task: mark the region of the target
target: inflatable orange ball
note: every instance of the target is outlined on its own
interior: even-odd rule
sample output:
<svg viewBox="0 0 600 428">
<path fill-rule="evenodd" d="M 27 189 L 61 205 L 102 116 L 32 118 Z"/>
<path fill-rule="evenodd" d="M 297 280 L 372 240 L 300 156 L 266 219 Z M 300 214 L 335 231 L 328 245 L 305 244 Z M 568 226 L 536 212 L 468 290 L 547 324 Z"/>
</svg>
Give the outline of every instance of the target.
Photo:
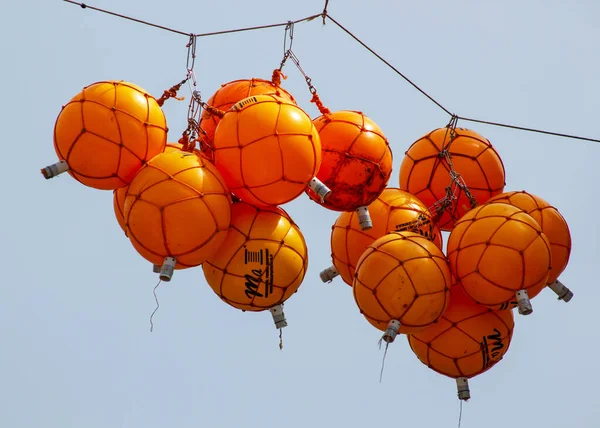
<svg viewBox="0 0 600 428">
<path fill-rule="evenodd" d="M 361 112 L 351 111 L 338 111 L 317 117 L 313 122 L 319 134 L 322 150 L 322 162 L 316 177 L 331 190 L 331 194 L 324 202 L 312 189 L 307 188 L 306 192 L 312 200 L 329 209 L 337 211 L 353 211 L 360 207 L 368 205 L 376 199 L 386 186 L 391 174 L 393 156 L 387 140 L 378 125 Z"/>
<path fill-rule="evenodd" d="M 165 115 L 155 99 L 139 86 L 124 81 L 102 81 L 86 87 L 63 107 L 56 121 L 54 132 L 54 146 L 59 159 L 67 162 L 69 174 L 85 185 L 96 189 L 113 190 L 128 185 L 142 166 L 165 148 L 167 131 Z"/>
<path fill-rule="evenodd" d="M 491 197 L 502 192 L 505 184 L 505 171 L 501 159 L 489 141 L 473 131 L 461 128 L 455 128 L 455 137 L 451 139 L 451 130 L 447 128 L 439 128 L 422 137 L 410 146 L 401 164 L 399 181 L 400 187 L 421 199 L 425 205 L 431 208 L 435 203 L 446 196 L 446 189 L 451 183 L 450 166 L 443 152 L 447 151 L 455 171 L 461 176 L 478 205 L 484 203 Z M 459 188 L 451 206 L 442 213 L 439 222 L 441 229 L 449 232 L 456 221 L 472 208 L 469 197 Z"/>
<path fill-rule="evenodd" d="M 168 256 L 176 259 L 175 269 L 182 269 L 199 265 L 216 252 L 226 238 L 231 218 L 231 203 L 230 194 L 218 170 L 204 158 L 188 152 L 173 150 L 154 157 L 136 176 L 127 189 L 124 207 L 124 214 L 129 238 L 140 255 L 155 265 L 161 266 Z"/>
<path fill-rule="evenodd" d="M 234 195 L 248 203 L 260 207 L 281 205 L 294 199 L 300 195 L 315 175 L 321 163 L 321 148 L 319 136 L 309 116 L 293 102 L 273 95 L 257 95 L 243 100 L 231 107 L 221 120 L 215 132 L 214 147 L 214 161 Z"/>
<path fill-rule="evenodd" d="M 571 248 L 571 236 L 567 222 L 557 209 L 540 197 L 529 193 L 525 191 L 513 191 L 503 193 L 492 198 L 488 201 L 489 203 L 496 202 L 507 203 L 523 210 L 535 219 L 540 226 L 542 231 L 547 238 L 550 244 L 552 265 L 548 279 L 546 284 L 550 284 L 557 280 L 568 264 Z"/>
<path fill-rule="evenodd" d="M 508 350 L 511 342 L 514 326 L 514 317 L 512 311 L 497 311 L 478 305 L 467 296 L 461 287 L 452 287 L 449 306 L 438 322 L 419 332 L 414 333 L 407 337 L 412 350 L 421 362 L 436 372 L 454 379 L 474 377 L 488 370 L 502 359 Z"/>
<path fill-rule="evenodd" d="M 237 80 L 223 84 L 209 99 L 207 103 L 208 105 L 224 112 L 240 101 L 254 95 L 275 95 L 295 103 L 294 97 L 284 89 L 267 80 L 256 78 L 244 79 Z M 207 147 L 203 147 L 203 152 L 212 159 L 212 149 L 215 131 L 221 118 L 207 110 L 203 110 L 199 126 L 205 131 L 204 140 Z"/>
<path fill-rule="evenodd" d="M 126 224 L 124 216 L 124 210 L 125 198 L 128 186 L 119 188 L 113 191 L 113 207 L 116 219 L 119 225 L 127 236 L 126 228 Z M 169 152 L 182 149 L 182 145 L 178 143 L 167 143 L 164 152 Z M 199 150 L 195 149 L 194 153 L 199 156 L 204 156 Z"/>
<path fill-rule="evenodd" d="M 447 308 L 450 295 L 451 275 L 445 256 L 437 246 L 426 238 L 413 232 L 392 232 L 373 242 L 359 259 L 353 285 L 354 298 L 361 312 L 370 323 L 384 332 L 391 320 L 400 322 L 399 333 L 414 333 L 437 321 Z"/>
<path fill-rule="evenodd" d="M 442 250 L 442 236 L 438 226 L 431 221 L 431 216 L 427 208 L 415 196 L 396 188 L 386 188 L 368 208 L 373 221 L 373 228 L 366 230 L 361 230 L 356 212 L 347 212 L 341 213 L 332 228 L 330 243 L 334 267 L 348 285 L 352 285 L 354 274 L 359 258 L 374 241 L 392 231 L 410 231 L 420 234 L 435 243 Z"/>
<path fill-rule="evenodd" d="M 305 276 L 308 260 L 307 247 L 300 229 L 282 209 L 275 207 L 258 208 L 243 202 L 233 203 L 231 225 L 227 237 L 220 249 L 210 257 L 202 266 L 206 280 L 216 294 L 224 301 L 235 308 L 252 311 L 262 311 L 283 303 L 298 290 Z"/>
<path fill-rule="evenodd" d="M 122 187 L 113 191 L 113 207 L 115 216 L 119 225 L 127 237 L 127 231 L 126 224 L 124 216 L 124 208 L 126 195 L 128 187 L 129 186 Z"/>
<path fill-rule="evenodd" d="M 529 291 L 546 283 L 551 267 L 551 255 L 550 244 L 538 224 L 530 215 L 518 208 L 504 203 L 489 203 L 477 207 L 469 212 L 458 221 L 450 234 L 447 246 L 448 258 L 453 275 L 465 290 L 467 295 L 480 304 L 493 308 L 514 301 L 516 292 L 523 290 Z"/>
</svg>

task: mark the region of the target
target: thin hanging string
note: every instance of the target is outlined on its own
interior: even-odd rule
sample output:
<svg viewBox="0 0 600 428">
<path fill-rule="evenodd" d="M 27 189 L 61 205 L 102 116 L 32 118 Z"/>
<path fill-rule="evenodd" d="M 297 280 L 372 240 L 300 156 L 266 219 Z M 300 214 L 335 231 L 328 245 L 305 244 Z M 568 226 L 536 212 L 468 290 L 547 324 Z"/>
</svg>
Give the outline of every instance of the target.
<svg viewBox="0 0 600 428">
<path fill-rule="evenodd" d="M 462 415 L 463 409 L 463 400 L 459 400 L 460 402 L 460 407 L 458 423 L 458 428 L 461 428 Z"/>
<path fill-rule="evenodd" d="M 156 307 L 152 313 L 150 317 L 150 323 L 151 327 L 150 328 L 150 332 L 153 332 L 153 328 L 154 326 L 153 321 L 153 317 L 160 307 L 156 292 L 157 288 L 158 288 L 162 281 L 163 280 L 159 280 L 155 287 L 154 286 L 153 293 L 156 304 Z"/>
<path fill-rule="evenodd" d="M 385 361 L 389 345 L 389 342 L 386 342 L 386 344 L 382 360 L 379 382 L 382 383 L 382 378 L 384 370 Z M 383 338 L 384 337 L 380 338 L 378 342 L 379 348 L 381 350 L 382 343 L 383 339 Z"/>
<path fill-rule="evenodd" d="M 283 347 L 282 334 L 282 328 L 280 328 L 279 331 L 279 347 L 281 351 Z"/>
<path fill-rule="evenodd" d="M 293 21 L 273 24 L 233 29 L 229 30 L 194 34 L 195 37 L 201 37 L 233 33 L 265 29 L 277 27 L 288 26 L 291 22 L 295 24 L 302 22 L 308 22 L 313 20 L 318 17 L 326 18 L 330 20 L 338 27 L 357 42 L 398 75 L 447 114 L 453 116 L 452 112 L 431 96 L 379 54 L 360 39 L 344 26 L 328 14 L 327 10 L 328 2 L 326 0 L 324 10 L 318 14 L 313 15 Z M 586 141 L 600 143 L 600 139 L 550 131 L 528 127 L 501 123 L 493 121 L 478 119 L 457 115 L 456 117 L 461 120 L 493 126 L 566 138 Z M 159 25 L 146 21 L 110 11 L 102 9 L 82 3 L 70 0 L 62 0 L 65 2 L 79 6 L 83 9 L 89 9 L 146 25 L 189 37 L 190 33 Z"/>
</svg>

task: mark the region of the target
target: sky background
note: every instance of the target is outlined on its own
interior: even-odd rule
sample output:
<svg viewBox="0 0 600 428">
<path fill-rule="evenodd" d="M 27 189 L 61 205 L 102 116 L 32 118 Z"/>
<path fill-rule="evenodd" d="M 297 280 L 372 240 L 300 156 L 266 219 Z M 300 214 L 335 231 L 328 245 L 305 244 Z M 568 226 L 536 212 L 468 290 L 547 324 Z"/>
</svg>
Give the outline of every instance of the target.
<svg viewBox="0 0 600 428">
<path fill-rule="evenodd" d="M 114 219 L 111 192 L 88 189 L 66 175 L 46 182 L 38 170 L 57 161 L 52 142 L 54 122 L 62 106 L 84 86 L 100 80 L 128 80 L 157 96 L 185 76 L 187 38 L 53 0 L 1 1 L 0 40 L 4 155 L 0 239 L 3 277 L 0 302 L 0 426 L 18 428 L 120 428 L 279 426 L 288 428 L 397 426 L 448 427 L 457 425 L 459 406 L 454 381 L 431 371 L 414 357 L 404 336 L 389 347 L 383 381 L 378 383 L 382 352 L 376 346 L 381 334 L 360 315 L 349 288 L 341 279 L 322 285 L 318 273 L 331 264 L 329 238 L 337 213 L 327 211 L 304 196 L 284 206 L 303 231 L 309 250 L 309 270 L 301 288 L 284 307 L 289 325 L 284 331 L 282 352 L 270 313 L 243 313 L 222 303 L 204 281 L 201 267 L 175 273 L 173 281 L 158 288 L 160 307 L 151 334 L 148 319 L 155 306 L 152 289 L 157 282 L 150 265 L 136 253 Z M 600 84 L 598 77 L 599 3 L 595 1 L 432 1 L 421 2 L 330 0 L 329 13 L 448 108 L 460 115 L 599 138 Z M 462 427 L 596 427 L 600 425 L 598 300 L 597 267 L 600 254 L 597 216 L 600 148 L 598 144 L 461 122 L 490 140 L 506 164 L 507 190 L 527 190 L 556 206 L 569 223 L 573 242 L 570 264 L 560 279 L 576 293 L 569 305 L 559 301 L 549 289 L 533 300 L 534 315 L 517 317 L 512 345 L 502 362 L 470 382 L 472 398 L 464 407 Z M 334 25 L 316 20 L 295 26 L 294 51 L 326 106 L 333 110 L 362 110 L 383 129 L 394 152 L 394 169 L 388 186 L 397 188 L 399 165 L 408 146 L 430 130 L 447 125 L 449 117 Z M 92 5 L 195 33 L 291 21 L 321 12 L 324 1 L 145 1 L 93 0 Z M 224 82 L 251 77 L 269 78 L 282 58 L 284 28 L 198 39 L 196 75 L 205 100 Z M 283 71 L 289 76 L 284 85 L 311 116 L 319 116 L 302 77 L 290 62 Z M 186 124 L 188 92 L 186 102 L 168 101 L 165 107 L 172 142 L 178 139 Z"/>
</svg>

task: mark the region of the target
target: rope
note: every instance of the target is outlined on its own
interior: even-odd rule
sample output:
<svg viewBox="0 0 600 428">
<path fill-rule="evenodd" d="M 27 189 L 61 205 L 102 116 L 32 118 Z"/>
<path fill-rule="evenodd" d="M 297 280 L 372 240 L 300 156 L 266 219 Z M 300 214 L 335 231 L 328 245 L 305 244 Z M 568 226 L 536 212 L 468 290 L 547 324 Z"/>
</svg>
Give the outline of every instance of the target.
<svg viewBox="0 0 600 428">
<path fill-rule="evenodd" d="M 153 322 L 153 318 L 155 314 L 158 310 L 160 306 L 159 303 L 156 293 L 157 288 L 159 287 L 162 281 L 160 279 L 153 290 L 153 293 L 156 304 L 156 306 L 150 317 L 150 323 L 151 327 L 150 328 L 150 332 L 153 332 L 154 325 Z"/>
<path fill-rule="evenodd" d="M 322 115 L 328 115 L 332 113 L 328 108 L 324 106 L 317 93 L 316 88 L 312 84 L 312 80 L 305 72 L 301 66 L 298 58 L 295 54 L 290 48 L 286 52 L 281 67 L 283 67 L 283 65 L 288 58 L 292 60 L 296 67 L 304 77 L 307 84 L 310 92 L 312 95 L 310 102 L 315 103 L 319 110 Z"/>
<path fill-rule="evenodd" d="M 279 331 L 279 349 L 282 350 L 283 348 L 282 332 L 282 328 L 280 328 Z"/>
<path fill-rule="evenodd" d="M 181 87 L 188 79 L 186 78 L 177 84 L 173 86 L 169 89 L 164 91 L 162 96 L 157 100 L 158 105 L 162 107 L 167 99 L 172 98 L 181 101 L 185 99 L 185 97 L 177 97 L 177 93 L 178 91 Z"/>
<path fill-rule="evenodd" d="M 281 84 L 281 80 L 284 79 L 284 80 L 287 79 L 287 75 L 286 77 L 282 72 L 281 69 L 276 69 L 273 71 L 272 78 L 272 82 L 274 85 L 279 87 Z"/>
<path fill-rule="evenodd" d="M 202 102 L 201 105 L 203 109 L 204 109 L 213 115 L 218 116 L 216 117 L 222 118 L 225 114 L 226 112 L 219 109 L 215 107 L 211 106 L 204 102 Z"/>
<path fill-rule="evenodd" d="M 259 30 L 278 27 L 287 26 L 290 22 L 289 22 L 266 25 L 250 27 L 220 31 L 196 34 L 197 37 L 201 37 L 217 35 L 249 31 Z M 319 14 L 313 15 L 293 21 L 291 23 L 296 24 L 298 23 L 311 21 L 317 17 L 321 16 L 320 12 Z"/>
<path fill-rule="evenodd" d="M 70 0 L 62 0 L 68 3 L 80 6 L 83 9 L 89 9 L 142 24 L 189 37 L 203 37 L 217 35 L 259 30 L 278 27 L 287 27 L 288 29 L 294 24 L 311 21 L 322 16 L 324 25 L 326 18 L 330 20 L 338 27 L 362 46 L 393 71 L 442 110 L 449 115 L 465 121 L 529 132 L 531 132 L 572 139 L 600 143 L 600 139 L 550 131 L 515 125 L 501 123 L 487 120 L 477 119 L 462 116 L 454 115 L 444 106 L 421 88 L 384 58 L 331 16 L 327 11 L 329 0 L 325 0 L 325 5 L 323 11 L 318 14 L 313 15 L 293 21 L 289 21 L 281 23 L 248 27 L 219 31 L 194 34 L 171 28 L 121 14 L 99 8 L 82 3 Z"/>
<path fill-rule="evenodd" d="M 326 23 L 326 18 L 328 14 L 327 9 L 329 1 L 330 0 L 326 0 L 325 3 L 323 10 L 321 15 L 323 20 L 323 25 L 327 24 Z"/>
<path fill-rule="evenodd" d="M 310 101 L 311 102 L 315 103 L 319 110 L 322 115 L 328 115 L 332 112 L 328 108 L 324 106 L 320 99 L 318 95 L 315 90 L 315 92 L 313 92 L 313 96 Z"/>
<path fill-rule="evenodd" d="M 349 35 L 356 41 L 360 44 L 395 72 L 416 89 L 449 115 L 452 115 L 452 113 L 417 85 L 381 56 L 363 42 L 356 36 L 329 15 L 326 16 L 333 22 L 341 29 Z"/>
<path fill-rule="evenodd" d="M 549 131 L 519 126 L 494 122 L 483 120 L 476 119 L 459 116 L 460 120 L 478 123 L 484 124 L 492 126 L 500 127 L 537 133 L 548 135 L 556 136 L 573 139 L 600 143 L 600 139 L 591 138 L 569 134 L 560 133 Z"/>
<path fill-rule="evenodd" d="M 387 341 L 386 344 L 384 352 L 382 359 L 382 362 L 380 372 L 379 383 L 382 383 L 382 379 L 384 371 L 385 362 L 389 344 Z M 380 339 L 378 343 L 379 345 L 379 349 L 381 349 L 382 339 Z"/>
<path fill-rule="evenodd" d="M 80 6 L 83 9 L 89 9 L 117 17 L 160 29 L 181 35 L 190 36 L 190 33 L 160 25 L 125 15 L 117 13 L 78 2 L 70 0 L 62 0 L 68 3 Z M 232 33 L 265 29 L 284 26 L 288 25 L 289 21 L 284 23 L 281 23 L 257 26 L 241 28 L 212 32 L 193 34 L 196 37 L 202 37 Z M 310 21 L 318 17 L 322 16 L 322 12 L 318 14 L 292 21 L 293 24 L 297 23 Z"/>
<path fill-rule="evenodd" d="M 124 19 L 140 23 L 149 26 L 161 29 L 167 31 L 179 34 L 188 36 L 190 34 L 181 31 L 164 26 L 159 25 L 155 24 L 135 18 L 102 9 L 82 3 L 77 2 L 70 0 L 63 0 L 65 2 L 80 6 L 83 9 L 89 9 L 93 10 L 114 16 Z"/>
</svg>

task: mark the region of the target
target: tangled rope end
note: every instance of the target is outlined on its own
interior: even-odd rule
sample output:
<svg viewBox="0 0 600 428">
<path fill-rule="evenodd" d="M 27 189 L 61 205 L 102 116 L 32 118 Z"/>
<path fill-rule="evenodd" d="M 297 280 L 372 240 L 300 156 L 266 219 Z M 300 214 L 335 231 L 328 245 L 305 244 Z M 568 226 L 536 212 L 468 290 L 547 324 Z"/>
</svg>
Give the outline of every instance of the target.
<svg viewBox="0 0 600 428">
<path fill-rule="evenodd" d="M 326 115 L 332 114 L 331 113 L 331 112 L 328 108 L 324 106 L 320 98 L 316 92 L 314 92 L 312 97 L 310 101 L 311 102 L 315 103 L 321 114 Z"/>
<path fill-rule="evenodd" d="M 284 80 L 288 78 L 286 77 L 280 69 L 276 69 L 273 71 L 272 78 L 272 83 L 276 86 L 280 86 L 281 84 L 281 79 L 283 78 Z"/>
</svg>

